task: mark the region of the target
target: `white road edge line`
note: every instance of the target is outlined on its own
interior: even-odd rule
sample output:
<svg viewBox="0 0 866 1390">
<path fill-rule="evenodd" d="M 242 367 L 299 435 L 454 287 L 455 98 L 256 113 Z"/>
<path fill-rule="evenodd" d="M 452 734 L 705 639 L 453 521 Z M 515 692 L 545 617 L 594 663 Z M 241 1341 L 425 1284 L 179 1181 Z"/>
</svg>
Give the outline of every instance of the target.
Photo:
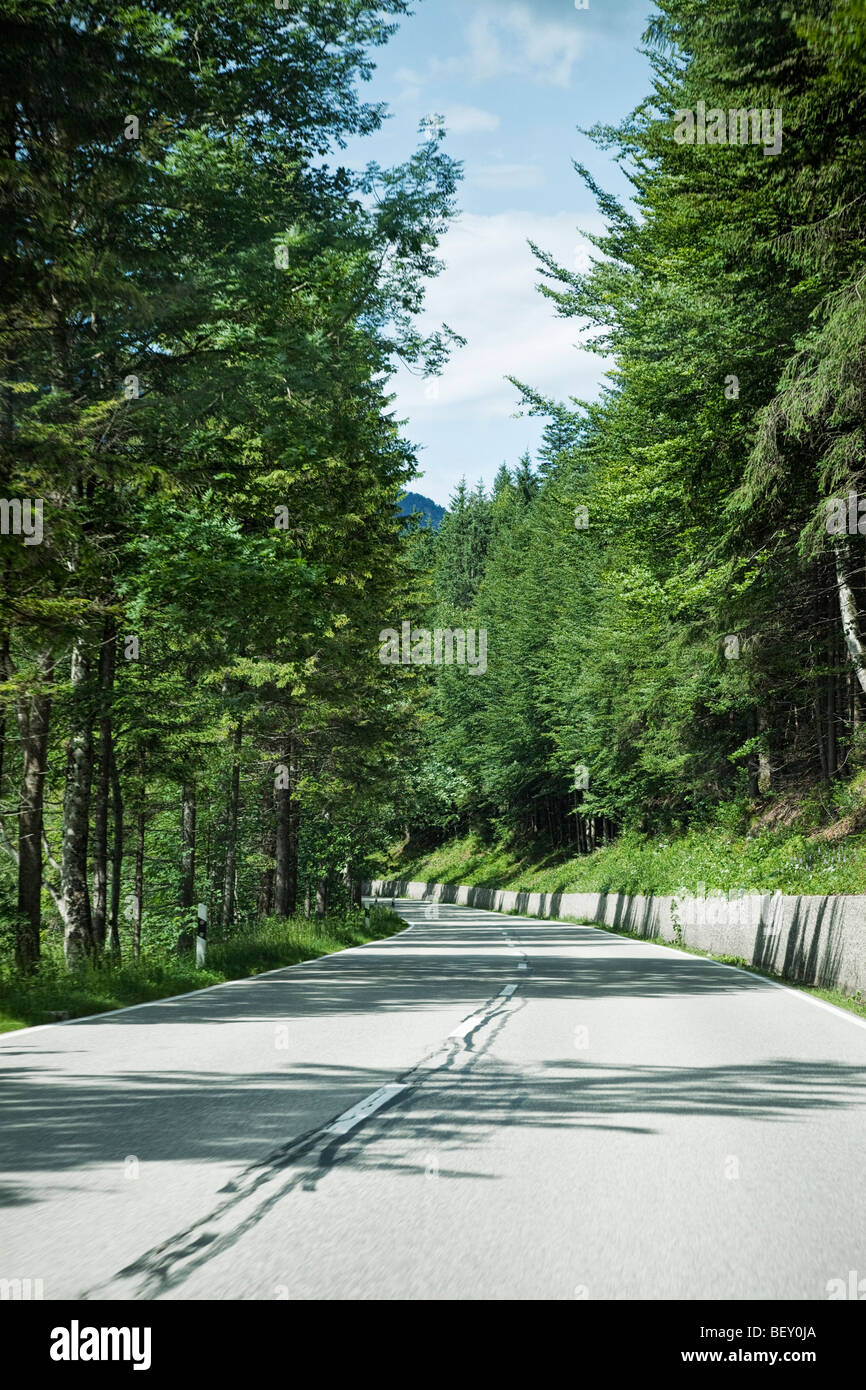
<svg viewBox="0 0 866 1390">
<path fill-rule="evenodd" d="M 685 957 L 693 961 L 698 960 L 725 970 L 730 970 L 767 985 L 782 990 L 803 1002 L 821 1009 L 844 1021 L 866 1029 L 866 1019 L 862 1019 L 848 1011 L 812 995 L 805 989 L 799 990 L 781 981 L 716 960 L 711 956 L 694 955 L 688 951 L 679 951 L 672 945 L 659 945 L 652 941 L 624 936 L 618 932 L 600 927 L 596 924 L 589 922 L 578 924 L 567 922 L 559 922 L 554 919 L 536 919 L 548 921 L 552 924 L 568 926 L 580 925 L 606 936 L 613 936 L 623 941 L 664 953 L 668 956 Z"/>
<path fill-rule="evenodd" d="M 408 1088 L 406 1083 L 390 1083 L 383 1086 L 338 1117 L 333 1123 L 325 1128 L 323 1132 L 327 1134 L 346 1134 L 365 1118 L 374 1113 L 396 1095 Z"/>
<path fill-rule="evenodd" d="M 169 996 L 95 1014 L 57 1022 L 9 1030 L 0 1035 L 0 1050 L 6 1042 L 21 1041 L 35 1032 L 93 1021 L 107 1022 L 115 1015 L 172 1002 L 178 1002 L 207 994 L 211 990 L 251 984 L 260 979 L 311 966 L 320 965 L 352 952 L 381 946 L 414 930 L 417 924 L 407 923 L 405 930 L 383 938 L 305 961 L 225 982 L 199 990 L 191 990 L 175 996 Z M 866 1021 L 845 1010 L 774 979 L 753 974 L 709 957 L 692 957 L 728 970 L 732 970 L 782 990 L 847 1022 L 866 1029 Z M 635 940 L 618 932 L 603 929 L 593 922 L 578 923 L 546 918 L 524 918 L 522 925 L 535 928 L 540 922 L 567 927 L 582 926 L 606 936 L 614 936 L 629 943 Z M 633 944 L 640 944 L 659 951 L 678 954 L 672 946 L 662 947 L 648 940 L 638 940 Z M 501 915 L 494 910 L 468 909 L 496 917 Z M 419 900 L 397 899 L 412 904 Z"/>
<path fill-rule="evenodd" d="M 589 921 L 578 923 L 552 918 L 526 917 L 517 922 L 517 926 L 536 927 L 541 923 L 570 927 L 580 926 L 608 937 L 613 936 L 628 943 L 638 945 L 670 955 L 685 956 L 702 961 L 722 969 L 731 970 L 775 988 L 783 990 L 800 1000 L 831 1014 L 841 1020 L 866 1029 L 866 1021 L 846 1010 L 814 996 L 805 989 L 799 990 L 782 981 L 742 969 L 714 959 L 710 956 L 692 956 L 690 952 L 678 952 L 671 944 L 659 945 L 648 939 L 636 939 Z M 503 915 L 494 910 L 470 909 L 494 917 Z"/>
<path fill-rule="evenodd" d="M 800 991 L 783 981 L 762 975 L 755 976 L 753 972 L 714 959 L 710 956 L 692 956 L 692 959 L 702 960 L 709 964 L 757 979 L 770 986 L 784 991 L 802 1001 L 829 1013 L 839 1019 L 866 1029 L 866 1020 L 840 1007 L 818 998 L 808 992 L 808 987 Z M 581 926 L 605 936 L 613 936 L 623 941 L 647 947 L 671 955 L 690 955 L 690 952 L 679 952 L 670 944 L 660 945 L 648 939 L 634 939 L 609 928 L 602 928 L 598 924 L 589 921 L 578 923 L 553 918 L 523 917 L 515 925 L 534 928 L 540 924 L 555 925 L 567 927 Z M 501 917 L 501 913 L 494 910 L 468 909 L 494 917 Z M 0 1041 L 10 1034 L 0 1035 Z"/>
<path fill-rule="evenodd" d="M 296 970 L 323 964 L 339 956 L 384 945 L 415 930 L 418 924 L 407 924 L 406 929 L 389 937 L 377 939 L 293 964 L 226 981 L 200 989 L 193 989 L 174 996 L 168 996 L 98 1013 L 45 1024 L 9 1030 L 0 1034 L 0 1048 L 6 1042 L 15 1039 L 20 1040 L 36 1032 L 51 1028 L 60 1028 L 90 1021 L 107 1021 L 118 1014 L 204 996 L 210 991 L 254 983 L 258 980 Z"/>
<path fill-rule="evenodd" d="M 809 1004 L 819 1008 L 862 1028 L 866 1028 L 866 1019 L 862 1019 L 851 1013 L 826 1001 L 817 998 L 803 990 L 798 990 L 766 976 L 759 975 L 757 978 L 774 987 L 782 989 Z M 710 963 L 724 969 L 732 970 L 756 978 L 753 972 L 745 971 L 738 967 L 703 957 L 692 957 L 699 959 L 708 959 Z"/>
</svg>

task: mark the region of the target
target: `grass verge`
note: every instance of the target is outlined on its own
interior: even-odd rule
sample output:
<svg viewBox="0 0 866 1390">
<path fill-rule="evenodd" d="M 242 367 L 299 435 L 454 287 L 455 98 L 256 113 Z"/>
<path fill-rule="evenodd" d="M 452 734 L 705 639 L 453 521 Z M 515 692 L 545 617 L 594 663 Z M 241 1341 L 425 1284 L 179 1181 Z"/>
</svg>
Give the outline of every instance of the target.
<svg viewBox="0 0 866 1390">
<path fill-rule="evenodd" d="M 389 936 L 405 928 L 406 923 L 388 909 L 372 907 L 370 931 L 365 930 L 363 911 L 357 910 L 330 915 L 319 921 L 304 918 L 270 919 L 208 943 L 207 968 L 198 970 L 189 956 L 174 956 L 161 944 L 148 949 L 146 942 L 139 962 L 105 959 L 97 964 L 87 963 L 71 972 L 65 968 L 59 934 L 47 932 L 40 961 L 34 974 L 23 976 L 8 963 L 0 963 L 0 1033 L 53 1021 L 46 1015 L 63 1012 L 75 1018 L 210 987 L 231 980 L 253 977 L 265 971 L 296 964 Z"/>
<path fill-rule="evenodd" d="M 529 844 L 490 843 L 474 833 L 450 841 L 429 852 L 414 852 L 411 844 L 384 863 L 380 875 L 397 879 L 545 892 L 614 892 L 666 895 L 686 891 L 695 893 L 702 882 L 708 891 L 780 892 L 796 894 L 866 894 L 866 837 L 859 833 L 834 842 L 791 827 L 755 827 L 747 834 L 717 826 L 703 826 L 678 835 L 645 836 L 630 831 L 592 854 L 580 855 L 561 849 L 554 851 L 539 841 Z"/>
</svg>

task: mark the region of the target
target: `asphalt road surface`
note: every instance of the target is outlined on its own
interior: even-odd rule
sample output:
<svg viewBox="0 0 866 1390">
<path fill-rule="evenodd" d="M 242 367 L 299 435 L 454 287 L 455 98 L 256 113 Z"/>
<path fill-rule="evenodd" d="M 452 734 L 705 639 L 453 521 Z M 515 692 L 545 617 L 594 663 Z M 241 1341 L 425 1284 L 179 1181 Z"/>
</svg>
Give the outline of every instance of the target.
<svg viewBox="0 0 866 1390">
<path fill-rule="evenodd" d="M 0 1042 L 0 1279 L 42 1279 L 45 1299 L 492 1299 L 827 1299 L 830 1281 L 866 1275 L 866 1026 L 849 1015 L 731 968 L 593 929 L 468 909 L 401 903 L 409 929 L 393 938 L 258 978 L 100 1017 L 6 1035 Z"/>
</svg>

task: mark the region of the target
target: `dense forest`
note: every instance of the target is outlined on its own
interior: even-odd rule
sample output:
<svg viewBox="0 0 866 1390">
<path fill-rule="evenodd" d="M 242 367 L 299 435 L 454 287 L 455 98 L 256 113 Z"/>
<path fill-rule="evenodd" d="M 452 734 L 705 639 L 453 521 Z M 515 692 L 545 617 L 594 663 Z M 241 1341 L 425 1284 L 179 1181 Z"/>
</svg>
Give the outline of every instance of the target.
<svg viewBox="0 0 866 1390">
<path fill-rule="evenodd" d="M 387 386 L 398 361 L 435 374 L 460 341 L 450 327 L 426 337 L 416 327 L 440 238 L 455 212 L 459 172 L 434 121 L 400 167 L 350 170 L 336 156 L 348 137 L 376 132 L 385 114 L 357 93 L 405 0 L 199 4 L 59 7 L 19 0 L 3 6 L 0 67 L 3 142 L 0 709 L 0 913 L 19 970 L 32 969 L 46 931 L 63 930 L 67 962 L 130 951 L 190 921 L 200 900 L 224 929 L 353 900 L 390 843 L 478 825 L 591 853 L 627 828 L 653 834 L 770 799 L 818 794 L 832 815 L 849 813 L 864 755 L 864 425 L 866 421 L 866 0 L 806 0 L 794 7 L 662 0 L 647 32 L 654 89 L 621 126 L 589 133 L 621 162 L 634 187 L 630 209 L 575 167 L 606 219 L 589 273 L 575 273 L 535 246 L 541 293 L 609 367 L 598 400 L 556 402 L 515 381 L 524 409 L 545 419 L 543 448 L 500 471 L 492 488 L 460 486 L 437 532 L 399 514 L 417 463 Z M 386 660 L 383 634 L 409 624 L 410 649 Z M 680 139 L 686 112 L 695 113 L 698 139 Z"/>
<path fill-rule="evenodd" d="M 452 215 L 458 171 L 431 125 L 401 167 L 351 170 L 332 158 L 349 137 L 375 132 L 384 113 L 357 93 L 404 0 L 265 6 L 255 2 L 49 6 L 36 1 L 5 6 L 0 45 L 3 151 L 2 620 L 0 646 L 4 922 L 12 925 L 20 968 L 40 953 L 40 923 L 63 922 L 67 962 L 119 948 L 122 935 L 138 956 L 143 926 L 192 921 L 201 898 L 217 924 L 295 913 L 299 890 L 327 898 L 329 873 L 350 883 L 380 824 L 376 812 L 409 713 L 398 680 L 374 659 L 380 615 L 405 604 L 416 581 L 405 559 L 398 502 L 415 465 L 394 417 L 387 383 L 397 361 L 434 374 L 447 356 L 449 331 L 425 338 L 414 327 L 441 233 Z"/>
<path fill-rule="evenodd" d="M 573 319 L 583 341 L 611 362 L 606 388 L 595 402 L 545 401 L 529 383 L 519 383 L 526 410 L 546 418 L 545 443 L 536 462 L 502 469 L 491 490 L 461 488 L 440 531 L 431 621 L 487 629 L 488 671 L 484 680 L 447 668 L 434 683 L 424 761 L 451 773 L 456 823 L 588 852 L 623 830 L 674 832 L 713 815 L 734 827 L 763 803 L 781 816 L 811 798 L 826 818 L 860 829 L 866 678 L 863 492 L 866 479 L 866 244 L 866 5 L 821 0 L 790 8 L 664 0 L 646 35 L 654 71 L 653 93 L 619 128 L 587 132 L 624 165 L 635 190 L 631 212 L 577 167 L 607 222 L 589 274 L 574 273 L 536 246 L 541 288 L 553 313 Z M 675 139 L 687 112 L 705 120 L 706 143 Z M 763 113 L 761 143 L 743 143 L 738 115 Z M 781 112 L 782 140 L 775 153 L 772 119 Z"/>
</svg>

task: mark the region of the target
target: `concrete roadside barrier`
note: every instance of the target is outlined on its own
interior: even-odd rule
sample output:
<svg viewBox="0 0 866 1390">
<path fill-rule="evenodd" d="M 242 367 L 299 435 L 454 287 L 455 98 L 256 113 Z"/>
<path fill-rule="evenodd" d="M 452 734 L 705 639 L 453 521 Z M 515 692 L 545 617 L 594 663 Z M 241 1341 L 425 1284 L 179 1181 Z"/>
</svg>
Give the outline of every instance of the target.
<svg viewBox="0 0 866 1390">
<path fill-rule="evenodd" d="M 696 892 L 667 896 L 635 896 L 614 892 L 590 893 L 543 893 L 423 882 L 376 880 L 365 886 L 371 893 L 545 918 L 570 917 L 716 954 L 736 956 L 763 970 L 800 983 L 839 989 L 847 994 L 866 993 L 866 895 L 797 896 L 780 894 L 708 893 L 700 883 Z"/>
</svg>

